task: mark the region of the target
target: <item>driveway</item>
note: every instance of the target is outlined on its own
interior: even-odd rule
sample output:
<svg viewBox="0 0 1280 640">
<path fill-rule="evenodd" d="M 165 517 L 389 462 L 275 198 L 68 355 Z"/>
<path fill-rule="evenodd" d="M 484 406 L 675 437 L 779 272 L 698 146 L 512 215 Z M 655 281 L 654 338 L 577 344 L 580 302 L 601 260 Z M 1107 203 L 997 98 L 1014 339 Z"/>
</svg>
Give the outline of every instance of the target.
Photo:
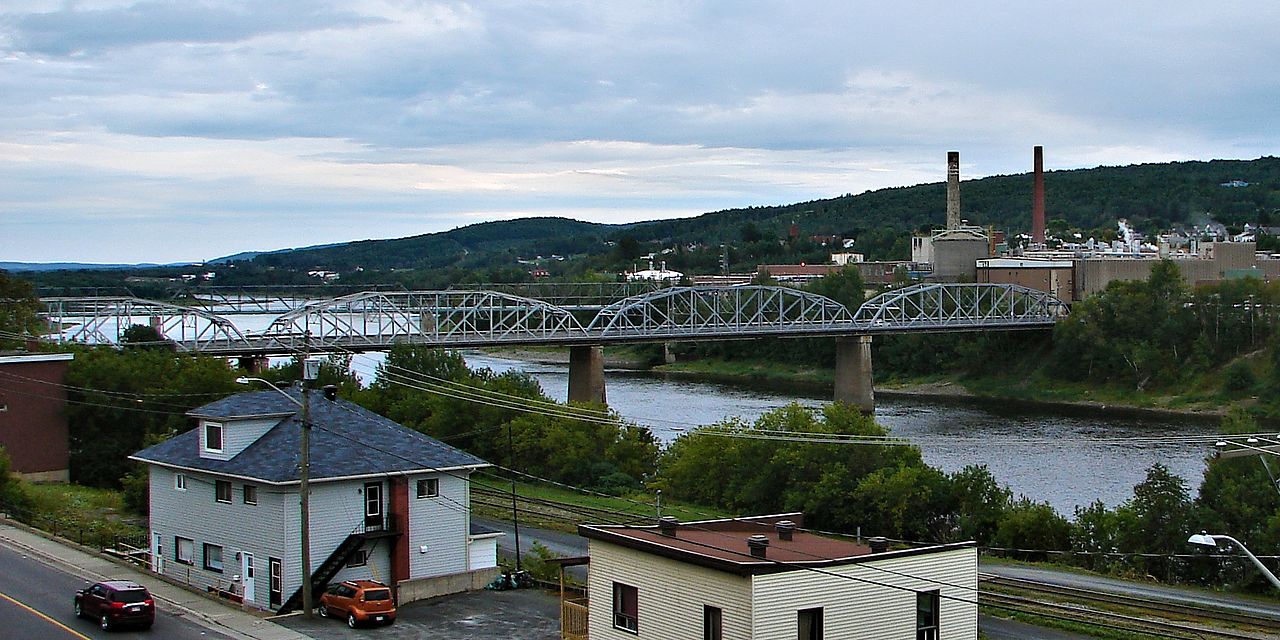
<svg viewBox="0 0 1280 640">
<path fill-rule="evenodd" d="M 537 589 L 523 589 L 510 591 L 480 591 L 447 596 L 407 604 L 399 608 L 397 622 L 392 626 L 351 630 L 341 621 L 316 617 L 309 621 L 298 615 L 277 619 L 277 623 L 319 640 L 336 640 L 378 638 L 392 638 L 410 640 L 471 640 L 475 638 L 501 638 L 513 640 L 559 640 L 559 595 Z"/>
</svg>

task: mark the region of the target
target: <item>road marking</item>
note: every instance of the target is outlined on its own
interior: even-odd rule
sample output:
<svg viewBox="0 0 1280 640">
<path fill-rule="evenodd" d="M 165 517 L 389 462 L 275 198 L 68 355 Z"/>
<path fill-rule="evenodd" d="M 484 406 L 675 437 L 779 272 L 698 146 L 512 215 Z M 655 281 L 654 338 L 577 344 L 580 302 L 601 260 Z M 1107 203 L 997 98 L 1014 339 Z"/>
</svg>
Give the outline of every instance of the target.
<svg viewBox="0 0 1280 640">
<path fill-rule="evenodd" d="M 0 593 L 0 598 L 9 602 L 29 612 L 66 631 L 75 637 L 84 640 L 93 640 L 82 634 L 41 612 L 3 593 Z"/>
</svg>

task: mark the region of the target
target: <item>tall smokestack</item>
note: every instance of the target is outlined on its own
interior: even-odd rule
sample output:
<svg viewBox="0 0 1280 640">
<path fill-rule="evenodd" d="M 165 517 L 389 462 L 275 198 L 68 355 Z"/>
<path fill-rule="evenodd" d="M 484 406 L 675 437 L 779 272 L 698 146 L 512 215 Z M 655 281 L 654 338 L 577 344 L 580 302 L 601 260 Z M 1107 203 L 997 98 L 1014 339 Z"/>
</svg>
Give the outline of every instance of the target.
<svg viewBox="0 0 1280 640">
<path fill-rule="evenodd" d="M 951 230 L 960 229 L 959 161 L 959 151 L 949 151 L 947 155 L 947 210 L 946 229 Z"/>
<path fill-rule="evenodd" d="M 1033 200 L 1032 237 L 1034 243 L 1042 245 L 1045 241 L 1045 207 L 1043 161 L 1043 147 L 1038 145 L 1034 147 L 1034 177 Z"/>
</svg>

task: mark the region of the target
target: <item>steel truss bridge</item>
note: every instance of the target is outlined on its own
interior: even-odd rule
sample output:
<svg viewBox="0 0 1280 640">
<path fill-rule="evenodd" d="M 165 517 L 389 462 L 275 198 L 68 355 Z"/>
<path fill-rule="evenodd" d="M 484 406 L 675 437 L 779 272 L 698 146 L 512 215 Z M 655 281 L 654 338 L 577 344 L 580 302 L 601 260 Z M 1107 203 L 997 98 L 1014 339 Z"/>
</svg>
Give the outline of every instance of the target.
<svg viewBox="0 0 1280 640">
<path fill-rule="evenodd" d="M 178 351 L 234 356 L 292 354 L 306 348 L 315 353 L 380 351 L 400 343 L 460 348 L 512 345 L 551 345 L 572 346 L 679 341 L 701 341 L 779 337 L 841 337 L 901 333 L 1029 329 L 1050 327 L 1068 311 L 1066 305 L 1048 293 L 1012 284 L 917 284 L 878 295 L 853 312 L 829 298 L 791 288 L 761 286 L 664 288 L 632 295 L 603 306 L 587 308 L 573 302 L 563 305 L 499 290 L 459 291 L 370 291 L 292 305 L 259 333 L 244 331 L 224 316 L 206 309 L 125 297 L 43 298 L 44 314 L 59 341 L 119 343 L 126 328 L 138 324 L 155 327 Z M 238 301 L 235 308 L 274 311 L 295 301 L 274 300 L 257 308 L 252 301 Z"/>
</svg>

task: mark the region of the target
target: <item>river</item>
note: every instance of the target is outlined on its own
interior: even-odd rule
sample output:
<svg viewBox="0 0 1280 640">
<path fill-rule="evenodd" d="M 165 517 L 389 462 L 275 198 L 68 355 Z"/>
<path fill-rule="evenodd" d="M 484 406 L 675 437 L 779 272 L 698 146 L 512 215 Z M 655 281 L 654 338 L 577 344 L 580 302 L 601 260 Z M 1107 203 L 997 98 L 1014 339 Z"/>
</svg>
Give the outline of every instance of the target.
<svg viewBox="0 0 1280 640">
<path fill-rule="evenodd" d="M 925 462 L 949 472 L 974 464 L 985 464 L 1000 483 L 1035 501 L 1046 502 L 1069 518 L 1077 507 L 1099 500 L 1112 507 L 1132 497 L 1132 487 L 1143 480 L 1150 465 L 1160 462 L 1186 481 L 1193 496 L 1202 480 L 1208 447 L 1177 442 L 1112 443 L 1118 438 L 1201 435 L 1216 432 L 1216 424 L 1177 418 L 1158 419 L 1070 414 L 985 403 L 918 398 L 882 397 L 877 399 L 876 421 L 897 435 L 928 440 L 920 445 Z M 611 369 L 606 371 L 606 393 L 609 407 L 628 420 L 648 427 L 665 443 L 691 428 L 735 416 L 750 421 L 770 410 L 795 402 L 808 407 L 819 407 L 830 400 L 828 395 L 802 388 L 786 389 L 774 384 L 771 390 L 669 377 L 651 373 Z M 469 367 L 522 371 L 532 376 L 552 399 L 567 398 L 568 365 L 522 361 L 469 352 L 466 357 Z"/>
</svg>

